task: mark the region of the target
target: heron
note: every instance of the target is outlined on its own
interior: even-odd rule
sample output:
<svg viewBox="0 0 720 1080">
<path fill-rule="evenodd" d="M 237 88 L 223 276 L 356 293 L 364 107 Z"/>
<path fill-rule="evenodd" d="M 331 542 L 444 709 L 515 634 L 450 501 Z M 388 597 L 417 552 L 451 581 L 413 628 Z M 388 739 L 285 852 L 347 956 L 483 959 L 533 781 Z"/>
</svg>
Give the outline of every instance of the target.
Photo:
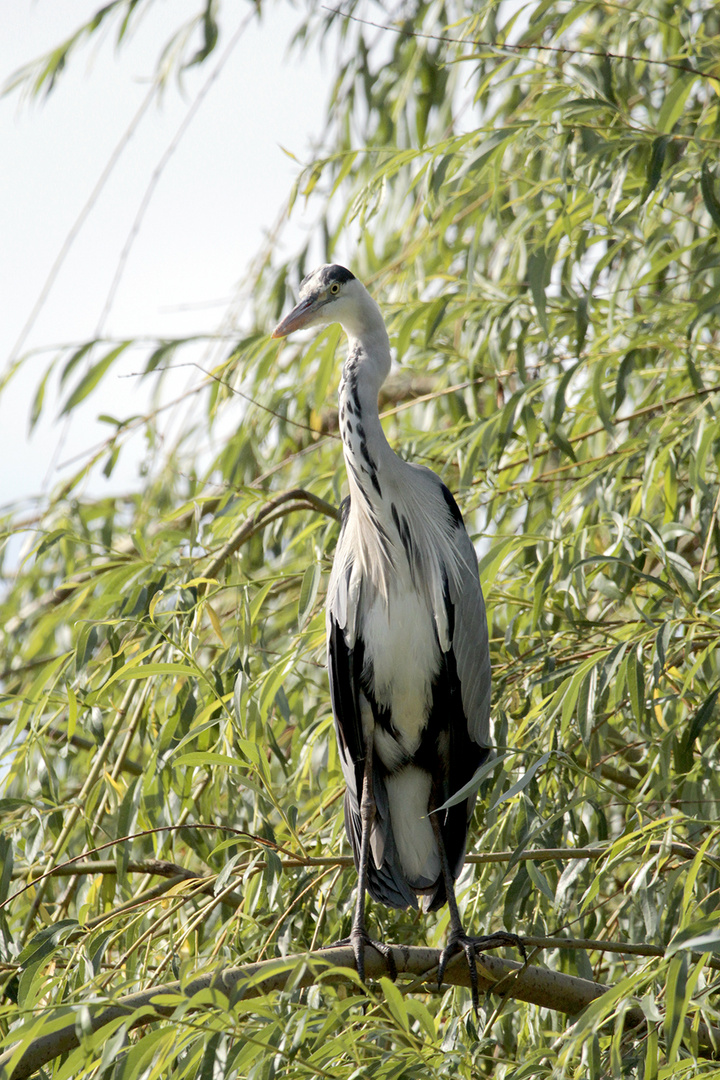
<svg viewBox="0 0 720 1080">
<path fill-rule="evenodd" d="M 451 797 L 467 786 L 491 753 L 490 726 L 491 673 L 487 622 L 476 554 L 455 499 L 440 478 L 429 468 L 403 460 L 389 445 L 379 418 L 378 393 L 391 368 L 390 343 L 381 311 L 363 284 L 346 267 L 327 263 L 303 278 L 298 303 L 272 332 L 277 339 L 302 329 L 340 323 L 349 341 L 339 389 L 339 426 L 350 494 L 342 503 L 341 527 L 327 593 L 326 618 L 330 694 L 345 789 L 343 817 L 359 877 L 350 938 L 360 979 L 364 982 L 366 945 L 385 955 L 391 974 L 396 974 L 390 947 L 369 937 L 365 917 L 366 895 L 390 908 L 421 908 L 427 913 L 449 905 L 450 932 L 438 964 L 439 985 L 450 957 L 461 950 L 467 958 L 474 1006 L 479 1007 L 475 951 L 509 943 L 524 950 L 517 935 L 501 932 L 473 938 L 464 931 L 454 886 L 464 864 L 468 829 L 476 798 L 474 792 L 446 807 Z"/>
</svg>

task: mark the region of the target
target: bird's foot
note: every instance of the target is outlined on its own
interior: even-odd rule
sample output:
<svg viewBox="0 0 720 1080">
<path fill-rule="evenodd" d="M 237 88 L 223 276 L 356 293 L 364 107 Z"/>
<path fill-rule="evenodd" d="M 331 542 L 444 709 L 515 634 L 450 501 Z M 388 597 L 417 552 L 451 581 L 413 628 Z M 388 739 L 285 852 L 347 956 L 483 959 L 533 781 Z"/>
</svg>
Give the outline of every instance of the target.
<svg viewBox="0 0 720 1080">
<path fill-rule="evenodd" d="M 355 931 L 355 939 L 351 936 L 332 943 L 328 948 L 332 948 L 352 946 L 356 961 L 356 967 L 361 980 L 365 982 L 364 950 L 366 946 L 372 947 L 385 959 L 392 982 L 397 980 L 397 970 L 392 947 L 382 942 L 370 938 L 365 930 Z"/>
<path fill-rule="evenodd" d="M 355 956 L 357 972 L 361 981 L 365 983 L 365 949 L 368 945 L 381 955 L 385 959 L 390 977 L 393 982 L 397 979 L 397 968 L 391 946 L 379 941 L 370 938 L 364 928 L 353 928 L 349 940 Z"/>
<path fill-rule="evenodd" d="M 469 939 L 473 943 L 476 952 L 486 951 L 490 949 L 505 946 L 517 948 L 521 954 L 524 962 L 527 962 L 528 957 L 523 939 L 514 933 L 503 931 L 498 931 L 488 935 L 482 935 L 478 937 L 473 937 Z"/>
<path fill-rule="evenodd" d="M 441 952 L 438 968 L 438 987 L 442 984 L 447 963 L 458 951 L 463 951 L 466 957 L 470 978 L 473 1010 L 477 1016 L 479 1012 L 479 995 L 476 959 L 476 953 L 503 946 L 517 947 L 522 954 L 524 962 L 528 960 L 523 940 L 515 934 L 503 931 L 499 931 L 489 935 L 483 935 L 479 937 L 470 937 L 461 930 L 457 932 L 452 932 L 445 947 Z"/>
</svg>

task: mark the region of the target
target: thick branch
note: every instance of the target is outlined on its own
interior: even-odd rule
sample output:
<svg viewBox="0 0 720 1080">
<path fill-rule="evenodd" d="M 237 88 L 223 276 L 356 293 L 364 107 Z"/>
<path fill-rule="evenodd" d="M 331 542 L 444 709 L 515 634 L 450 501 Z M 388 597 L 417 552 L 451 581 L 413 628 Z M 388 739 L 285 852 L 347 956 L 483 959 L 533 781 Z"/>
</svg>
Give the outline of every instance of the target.
<svg viewBox="0 0 720 1080">
<path fill-rule="evenodd" d="M 82 1008 L 91 1012 L 86 1027 L 95 1032 L 117 1019 L 131 1016 L 137 1010 L 146 1009 L 148 1013 L 133 1016 L 127 1027 L 139 1027 L 172 1016 L 178 1002 L 168 1003 L 167 995 L 187 999 L 204 990 L 215 989 L 230 999 L 255 997 L 283 989 L 291 976 L 294 989 L 322 982 L 354 982 L 354 974 L 339 969 L 355 967 L 353 953 L 350 947 L 339 947 L 214 972 L 191 979 L 183 986 L 178 982 L 164 984 L 124 997 L 105 1007 L 84 1004 Z M 483 953 L 478 958 L 478 979 L 481 992 L 498 994 L 574 1016 L 609 989 L 598 983 L 533 966 L 527 967 Z M 32 1041 L 12 1065 L 15 1049 L 0 1056 L 0 1077 L 4 1080 L 23 1080 L 51 1060 L 76 1048 L 79 1041 L 74 1011 L 68 1011 L 68 1024 Z M 440 951 L 429 948 L 392 946 L 398 976 L 410 976 L 419 982 L 423 992 L 437 991 L 436 974 Z M 700 1023 L 693 1033 L 699 1048 L 707 1054 L 714 1054 L 720 1042 L 720 1031 Z M 448 963 L 445 979 L 446 984 L 469 986 L 469 974 L 465 957 L 459 955 Z M 366 974 L 369 980 L 387 974 L 385 960 L 369 946 L 365 953 Z M 638 1006 L 625 1012 L 626 1024 L 632 1026 L 645 1024 L 645 1016 Z M 162 1004 L 155 1001 L 162 996 Z"/>
</svg>

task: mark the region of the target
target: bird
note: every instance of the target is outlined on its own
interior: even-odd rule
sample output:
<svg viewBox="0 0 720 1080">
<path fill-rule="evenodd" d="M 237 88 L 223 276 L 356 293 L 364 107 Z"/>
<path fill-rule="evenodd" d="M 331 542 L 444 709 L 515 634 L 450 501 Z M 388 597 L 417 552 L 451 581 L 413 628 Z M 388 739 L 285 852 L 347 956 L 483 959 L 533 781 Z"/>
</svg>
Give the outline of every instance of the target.
<svg viewBox="0 0 720 1080">
<path fill-rule="evenodd" d="M 464 865 L 468 831 L 476 796 L 473 792 L 445 809 L 444 804 L 469 783 L 491 754 L 490 720 L 491 676 L 487 620 L 476 553 L 453 495 L 439 477 L 427 467 L 404 460 L 390 447 L 379 418 L 378 394 L 392 367 L 389 338 L 379 305 L 352 272 L 339 264 L 324 264 L 303 278 L 297 304 L 273 330 L 272 338 L 284 338 L 298 330 L 339 323 L 348 337 L 348 352 L 340 380 L 338 417 L 349 490 L 341 508 L 341 524 L 326 599 L 327 654 L 331 701 L 341 766 L 345 781 L 344 820 L 359 878 L 350 937 L 359 977 L 364 982 L 366 945 L 382 952 L 394 977 L 395 967 L 390 947 L 371 938 L 366 928 L 365 895 L 391 908 L 433 911 L 448 903 L 450 930 L 437 967 L 440 985 L 450 956 L 463 950 L 468 963 L 474 1008 L 479 1009 L 475 951 L 508 943 L 524 950 L 520 937 L 503 932 L 473 938 L 465 933 L 453 887 Z"/>
</svg>

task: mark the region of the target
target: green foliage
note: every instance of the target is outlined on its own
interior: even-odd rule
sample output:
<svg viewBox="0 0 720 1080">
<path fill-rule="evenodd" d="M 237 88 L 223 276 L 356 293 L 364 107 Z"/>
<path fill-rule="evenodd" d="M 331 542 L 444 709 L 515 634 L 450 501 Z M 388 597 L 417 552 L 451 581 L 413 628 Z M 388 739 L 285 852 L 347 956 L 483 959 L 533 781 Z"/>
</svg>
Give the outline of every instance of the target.
<svg viewBox="0 0 720 1080">
<path fill-rule="evenodd" d="M 31 532 L 33 545 L 2 596 L 2 810 L 0 942 L 5 1044 L 53 1028 L 56 1007 L 337 940 L 348 932 L 355 873 L 331 857 L 347 852 L 339 809 L 342 791 L 324 669 L 323 600 L 345 482 L 332 397 L 340 362 L 336 327 L 305 346 L 272 343 L 267 335 L 309 264 L 346 256 L 383 305 L 401 369 L 384 390 L 388 435 L 405 456 L 437 470 L 457 495 L 478 547 L 491 625 L 497 765 L 483 780 L 469 851 L 512 855 L 469 867 L 460 899 L 471 928 L 662 946 L 659 956 L 554 947 L 537 960 L 613 987 L 577 1020 L 510 1001 L 487 1030 L 474 1025 L 466 992 L 422 998 L 383 980 L 363 1012 L 356 992 L 323 985 L 252 1000 L 217 998 L 201 1018 L 184 1006 L 143 1036 L 88 1036 L 54 1075 L 235 1077 L 651 1077 L 717 1075 L 686 1024 L 717 1023 L 716 976 L 707 963 L 718 944 L 720 501 L 720 254 L 720 17 L 715 5 L 536 3 L 518 7 L 413 1 L 397 24 L 375 7 L 368 25 L 359 4 L 313 12 L 297 35 L 301 49 L 334 31 L 343 41 L 323 152 L 299 176 L 291 200 L 308 199 L 320 217 L 316 241 L 283 264 L 265 252 L 253 277 L 254 327 L 197 389 L 192 426 L 127 499 L 84 499 L 80 483 L 95 460 L 115 461 L 139 423 L 154 446 L 157 415 L 117 422 L 107 444 L 28 524 L 10 512 L 3 536 Z M 61 357 L 65 412 L 91 397 L 128 342 L 95 342 Z M 448 921 L 373 908 L 372 919 L 388 941 L 440 943 Z M 157 341 L 148 348 L 147 376 L 155 379 L 190 343 Z M 527 850 L 589 847 L 593 857 L 520 860 Z M 195 448 L 227 428 L 218 449 L 199 476 Z M 163 860 L 210 880 L 158 877 L 154 860 Z M 219 34 L 209 2 L 199 64 Z M 623 1017 L 636 1004 L 647 1027 L 628 1031 Z M 73 858 L 63 875 L 31 880 Z M 33 405 L 33 421 L 44 407 L 44 379 Z M 37 93 L 55 79 L 51 56 Z"/>
</svg>

